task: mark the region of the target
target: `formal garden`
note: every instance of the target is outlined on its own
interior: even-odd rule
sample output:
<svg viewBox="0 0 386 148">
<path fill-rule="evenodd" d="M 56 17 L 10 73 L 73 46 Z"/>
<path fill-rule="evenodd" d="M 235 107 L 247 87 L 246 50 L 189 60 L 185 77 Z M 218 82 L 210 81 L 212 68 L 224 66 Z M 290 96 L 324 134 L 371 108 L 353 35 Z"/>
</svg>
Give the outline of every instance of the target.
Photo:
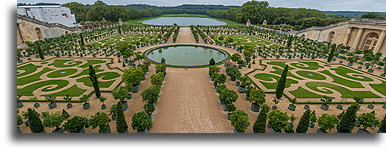
<svg viewBox="0 0 386 148">
<path fill-rule="evenodd" d="M 213 26 L 179 26 L 175 24 L 166 26 L 129 24 L 121 26 L 113 23 L 96 23 L 83 32 L 33 42 L 26 42 L 27 48 L 17 50 L 17 125 L 18 132 L 31 132 L 35 133 L 52 132 L 82 133 L 87 132 L 112 133 L 153 132 L 170 132 L 159 125 L 165 125 L 166 121 L 160 117 L 164 110 L 173 111 L 169 115 L 181 119 L 171 125 L 178 126 L 184 124 L 188 125 L 187 129 L 208 126 L 210 131 L 220 132 L 275 133 L 339 132 L 343 133 L 356 132 L 384 132 L 384 115 L 386 91 L 385 64 L 380 55 L 367 51 L 350 51 L 348 47 L 324 42 L 320 42 L 267 29 L 237 25 Z M 206 124 L 190 117 L 209 119 L 207 115 L 215 115 L 216 121 Z M 183 96 L 183 103 L 175 104 L 166 101 Z M 201 107 L 207 105 L 211 106 L 203 109 L 204 115 L 192 107 Z M 181 37 L 187 38 L 188 43 L 179 43 Z M 223 130 L 210 129 L 219 124 Z M 181 80 L 179 85 L 169 84 Z M 190 130 L 177 129 L 182 133 Z M 48 103 L 48 108 L 40 105 Z M 169 97 L 175 93 L 180 96 Z M 199 102 L 197 98 L 206 98 Z"/>
<path fill-rule="evenodd" d="M 285 93 L 290 98 L 297 98 L 297 102 L 307 102 L 307 99 L 315 98 L 319 99 L 325 96 L 337 98 L 333 101 L 340 102 L 354 102 L 353 98 L 364 98 L 364 102 L 383 102 L 386 94 L 386 83 L 385 79 L 362 71 L 357 70 L 341 64 L 333 64 L 315 60 L 260 60 L 261 64 L 266 66 L 265 67 L 252 75 L 257 81 L 255 81 L 258 87 L 262 88 L 265 92 L 275 92 L 277 84 L 285 65 L 289 65 Z"/>
<path fill-rule="evenodd" d="M 31 62 L 17 66 L 17 93 L 21 96 L 20 101 L 28 101 L 29 98 L 37 97 L 35 101 L 44 100 L 44 97 L 51 96 L 58 96 L 57 100 L 65 101 L 63 98 L 67 96 L 78 98 L 83 95 L 90 95 L 93 91 L 93 85 L 88 77 L 90 71 L 89 66 L 92 65 L 97 77 L 99 78 L 99 86 L 102 91 L 111 91 L 121 83 L 121 78 L 122 70 L 115 68 L 110 68 L 109 64 L 113 63 L 111 58 L 85 58 L 81 59 L 61 58 L 55 58 L 49 60 L 38 62 Z"/>
</svg>

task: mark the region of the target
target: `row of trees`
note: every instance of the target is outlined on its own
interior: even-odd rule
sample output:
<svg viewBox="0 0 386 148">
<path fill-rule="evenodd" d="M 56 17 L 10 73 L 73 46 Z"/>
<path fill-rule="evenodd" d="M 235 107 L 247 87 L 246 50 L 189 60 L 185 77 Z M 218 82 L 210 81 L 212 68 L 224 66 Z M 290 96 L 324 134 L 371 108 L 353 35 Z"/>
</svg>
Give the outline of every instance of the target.
<svg viewBox="0 0 386 148">
<path fill-rule="evenodd" d="M 338 17 L 334 17 L 334 15 L 329 15 L 325 13 L 318 10 L 312 9 L 301 8 L 297 9 L 287 8 L 278 8 L 270 7 L 268 2 L 264 1 L 250 1 L 243 4 L 241 8 L 234 8 L 227 10 L 220 10 L 208 11 L 206 14 L 213 17 L 222 18 L 238 22 L 239 23 L 246 23 L 249 18 L 252 24 L 262 24 L 266 20 L 268 24 L 276 24 L 274 25 L 286 24 L 294 26 L 298 30 L 308 28 L 314 26 L 323 26 L 346 20 L 347 18 Z"/>
<path fill-rule="evenodd" d="M 80 3 L 76 2 L 71 2 L 64 5 L 66 7 L 70 8 L 72 13 L 74 13 L 78 22 L 83 21 L 99 21 L 103 20 L 103 18 L 108 21 L 117 22 L 120 18 L 124 21 L 132 19 L 147 17 L 157 16 L 162 14 L 162 10 L 152 9 L 135 9 L 122 6 L 114 5 L 108 5 L 102 1 L 97 1 L 92 5 L 84 5 Z"/>
</svg>

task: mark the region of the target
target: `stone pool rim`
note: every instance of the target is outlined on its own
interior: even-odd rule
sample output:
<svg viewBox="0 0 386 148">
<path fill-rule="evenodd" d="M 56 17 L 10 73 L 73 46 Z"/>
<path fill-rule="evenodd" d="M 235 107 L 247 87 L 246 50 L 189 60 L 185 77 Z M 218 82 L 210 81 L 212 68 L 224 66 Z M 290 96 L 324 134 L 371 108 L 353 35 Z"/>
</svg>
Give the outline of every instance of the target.
<svg viewBox="0 0 386 148">
<path fill-rule="evenodd" d="M 174 44 L 170 45 L 164 45 L 150 48 L 146 50 L 143 54 L 145 58 L 153 63 L 160 64 L 162 63 L 153 60 L 149 58 L 148 57 L 149 53 L 153 51 L 157 50 L 161 48 L 173 47 L 182 46 L 189 46 L 198 47 L 209 48 L 213 50 L 219 51 L 220 53 L 224 54 L 225 58 L 217 63 L 217 60 L 214 66 L 216 66 L 222 64 L 224 61 L 229 59 L 230 55 L 228 52 L 219 48 L 205 45 L 189 44 Z M 198 65 L 191 66 L 187 65 L 182 65 L 166 64 L 167 67 L 180 68 L 202 68 L 212 66 L 210 65 L 208 60 L 208 64 Z"/>
</svg>

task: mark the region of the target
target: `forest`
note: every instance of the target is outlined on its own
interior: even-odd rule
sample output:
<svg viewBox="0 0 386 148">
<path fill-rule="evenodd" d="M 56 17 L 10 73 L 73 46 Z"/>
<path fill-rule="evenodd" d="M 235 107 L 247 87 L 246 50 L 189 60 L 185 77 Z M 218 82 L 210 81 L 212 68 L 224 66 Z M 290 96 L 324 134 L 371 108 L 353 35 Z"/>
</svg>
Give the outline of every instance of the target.
<svg viewBox="0 0 386 148">
<path fill-rule="evenodd" d="M 282 25 L 289 26 L 288 28 L 299 30 L 315 26 L 324 26 L 347 20 L 353 17 L 353 14 L 357 14 L 355 17 L 371 18 L 376 19 L 384 19 L 384 14 L 372 12 L 370 13 L 342 12 L 324 12 L 319 10 L 313 9 L 300 8 L 296 9 L 292 8 L 271 7 L 267 1 L 249 1 L 240 6 L 208 5 L 202 5 L 186 4 L 178 6 L 154 6 L 142 4 L 118 5 L 108 5 L 102 1 L 97 1 L 92 5 L 86 5 L 76 2 L 67 3 L 63 6 L 70 8 L 72 13 L 74 13 L 78 22 L 85 21 L 99 21 L 104 18 L 108 21 L 116 22 L 120 18 L 124 21 L 147 17 L 151 17 L 158 16 L 162 14 L 204 14 L 212 17 L 224 19 L 244 24 L 245 24 L 249 18 L 252 24 L 262 24 L 266 20 L 269 25 Z"/>
</svg>

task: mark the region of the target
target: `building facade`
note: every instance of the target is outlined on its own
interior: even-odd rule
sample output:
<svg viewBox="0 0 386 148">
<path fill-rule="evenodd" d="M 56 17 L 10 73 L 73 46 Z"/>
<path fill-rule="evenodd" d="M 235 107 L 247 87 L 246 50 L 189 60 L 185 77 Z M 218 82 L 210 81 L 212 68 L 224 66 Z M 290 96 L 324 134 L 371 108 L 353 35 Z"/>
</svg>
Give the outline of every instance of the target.
<svg viewBox="0 0 386 148">
<path fill-rule="evenodd" d="M 38 20 L 42 22 L 51 23 L 56 23 L 61 24 L 68 27 L 73 27 L 77 25 L 76 22 L 75 15 L 71 13 L 70 9 L 69 8 L 58 5 L 53 5 L 55 6 L 18 6 L 17 9 L 17 13 L 20 15 L 26 16 Z"/>
<path fill-rule="evenodd" d="M 47 38 L 59 37 L 60 36 L 73 33 L 78 33 L 82 31 L 77 27 L 69 27 L 59 24 L 55 23 L 55 24 L 43 22 L 26 16 L 18 15 L 17 18 L 16 28 L 17 46 L 18 48 L 23 46 L 24 41 L 31 41 L 33 42 L 37 40 L 41 40 Z"/>
<path fill-rule="evenodd" d="M 375 53 L 382 53 L 382 56 L 386 56 L 385 34 L 386 32 L 386 20 L 363 19 L 359 18 L 355 18 L 347 21 L 338 23 L 323 27 L 312 27 L 304 30 L 292 32 L 290 33 L 300 36 L 311 39 L 319 41 L 325 41 L 337 44 L 340 44 L 351 47 L 352 50 L 371 50 Z"/>
</svg>

